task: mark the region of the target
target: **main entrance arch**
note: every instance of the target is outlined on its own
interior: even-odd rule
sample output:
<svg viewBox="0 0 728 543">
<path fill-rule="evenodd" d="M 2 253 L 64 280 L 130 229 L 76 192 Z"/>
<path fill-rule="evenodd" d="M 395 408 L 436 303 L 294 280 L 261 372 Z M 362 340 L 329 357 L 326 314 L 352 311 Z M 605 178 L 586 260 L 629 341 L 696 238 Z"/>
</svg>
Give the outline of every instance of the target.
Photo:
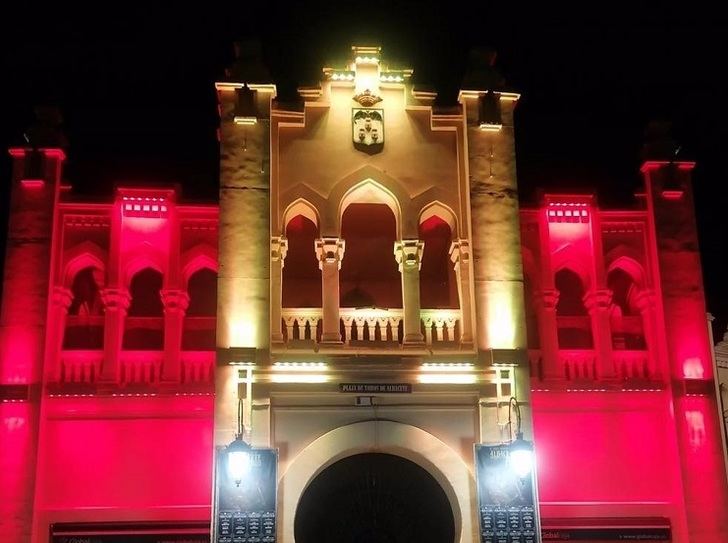
<svg viewBox="0 0 728 543">
<path fill-rule="evenodd" d="M 364 453 L 347 457 L 329 466 L 317 476 L 305 490 L 299 501 L 294 524 L 295 542 L 303 543 L 454 543 L 454 518 L 447 496 L 434 478 L 424 469 L 413 462 L 402 457 L 383 453 Z"/>
<path fill-rule="evenodd" d="M 453 517 L 454 541 L 462 543 L 477 540 L 477 518 L 475 514 L 477 507 L 474 479 L 468 466 L 458 454 L 435 436 L 417 427 L 392 421 L 372 420 L 339 427 L 325 434 L 314 441 L 283 467 L 283 473 L 279 483 L 279 527 L 283 543 L 294 543 L 294 521 L 299 504 L 308 487 L 313 484 L 318 475 L 340 460 L 365 453 L 381 453 L 397 456 L 410 461 L 428 473 L 439 485 L 446 497 Z"/>
</svg>

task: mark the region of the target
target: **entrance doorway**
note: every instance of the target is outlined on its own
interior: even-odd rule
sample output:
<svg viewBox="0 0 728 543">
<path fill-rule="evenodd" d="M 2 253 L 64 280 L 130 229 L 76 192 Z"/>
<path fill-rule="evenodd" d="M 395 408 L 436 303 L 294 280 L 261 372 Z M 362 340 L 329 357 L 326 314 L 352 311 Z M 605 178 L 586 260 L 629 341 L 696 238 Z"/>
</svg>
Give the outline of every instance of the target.
<svg viewBox="0 0 728 543">
<path fill-rule="evenodd" d="M 366 453 L 348 457 L 333 464 L 320 473 L 302 493 L 295 516 L 294 531 L 296 543 L 453 543 L 455 536 L 453 513 L 446 494 L 434 478 L 422 467 L 402 457 L 379 453 Z"/>
</svg>

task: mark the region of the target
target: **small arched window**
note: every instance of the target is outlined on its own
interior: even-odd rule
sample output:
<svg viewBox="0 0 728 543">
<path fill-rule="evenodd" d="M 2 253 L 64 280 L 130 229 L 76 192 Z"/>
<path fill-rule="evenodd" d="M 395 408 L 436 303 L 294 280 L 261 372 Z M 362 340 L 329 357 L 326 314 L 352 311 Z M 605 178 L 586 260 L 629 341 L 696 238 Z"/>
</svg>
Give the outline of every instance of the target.
<svg viewBox="0 0 728 543">
<path fill-rule="evenodd" d="M 558 337 L 559 347 L 563 349 L 591 349 L 593 345 L 591 326 L 591 322 L 584 304 L 584 287 L 580 275 L 567 268 L 557 271 L 555 278 L 555 287 L 560 292 L 556 309 L 558 328 Z"/>
<path fill-rule="evenodd" d="M 191 275 L 188 281 L 187 291 L 189 296 L 189 304 L 186 315 L 192 317 L 215 317 L 217 310 L 217 272 L 206 268 L 202 268 Z"/>
<path fill-rule="evenodd" d="M 163 281 L 162 274 L 151 268 L 146 268 L 135 274 L 131 281 L 129 291 L 130 291 L 131 301 L 128 311 L 128 316 L 143 317 L 163 317 L 163 307 L 160 292 L 162 288 Z"/>
<path fill-rule="evenodd" d="M 79 272 L 74 278 L 71 288 L 73 299 L 69 307 L 68 314 L 82 316 L 86 315 L 91 316 L 102 315 L 103 309 L 100 293 L 100 288 L 103 283 L 103 272 L 95 267 L 87 267 Z"/>
</svg>

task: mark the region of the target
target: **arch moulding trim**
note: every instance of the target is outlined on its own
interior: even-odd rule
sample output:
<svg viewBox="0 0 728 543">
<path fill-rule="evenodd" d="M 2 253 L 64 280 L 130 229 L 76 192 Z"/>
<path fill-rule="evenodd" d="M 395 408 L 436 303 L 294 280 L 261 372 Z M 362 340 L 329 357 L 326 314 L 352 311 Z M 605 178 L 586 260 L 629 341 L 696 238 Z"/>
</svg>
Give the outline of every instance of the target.
<svg viewBox="0 0 728 543">
<path fill-rule="evenodd" d="M 312 442 L 289 462 L 278 483 L 279 527 L 284 543 L 294 543 L 294 521 L 299 499 L 312 480 L 325 469 L 337 461 L 360 453 L 375 452 L 391 454 L 413 461 L 433 476 L 443 489 L 451 505 L 455 525 L 456 543 L 474 542 L 478 540 L 477 518 L 473 515 L 477 508 L 477 498 L 474 478 L 468 466 L 458 454 L 435 436 L 417 427 L 392 421 L 374 420 L 350 424 L 330 431 Z"/>
</svg>

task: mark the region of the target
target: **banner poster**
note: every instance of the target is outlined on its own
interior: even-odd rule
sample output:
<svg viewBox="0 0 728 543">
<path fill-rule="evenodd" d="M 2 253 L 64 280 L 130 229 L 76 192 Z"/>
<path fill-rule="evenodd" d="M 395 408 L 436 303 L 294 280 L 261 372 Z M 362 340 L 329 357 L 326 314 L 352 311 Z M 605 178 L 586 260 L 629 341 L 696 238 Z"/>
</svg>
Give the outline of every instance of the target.
<svg viewBox="0 0 728 543">
<path fill-rule="evenodd" d="M 213 516 L 213 543 L 276 543 L 277 467 L 278 456 L 276 449 L 252 448 L 249 453 L 249 468 L 239 485 L 229 478 L 226 467 L 226 453 L 224 448 L 217 451 L 216 456 L 215 483 L 215 496 Z"/>
<path fill-rule="evenodd" d="M 511 444 L 490 446 L 475 444 L 476 478 L 478 491 L 480 538 L 480 543 L 541 543 L 539 522 L 533 470 L 524 477 L 519 476 L 511 467 L 509 460 Z"/>
</svg>

